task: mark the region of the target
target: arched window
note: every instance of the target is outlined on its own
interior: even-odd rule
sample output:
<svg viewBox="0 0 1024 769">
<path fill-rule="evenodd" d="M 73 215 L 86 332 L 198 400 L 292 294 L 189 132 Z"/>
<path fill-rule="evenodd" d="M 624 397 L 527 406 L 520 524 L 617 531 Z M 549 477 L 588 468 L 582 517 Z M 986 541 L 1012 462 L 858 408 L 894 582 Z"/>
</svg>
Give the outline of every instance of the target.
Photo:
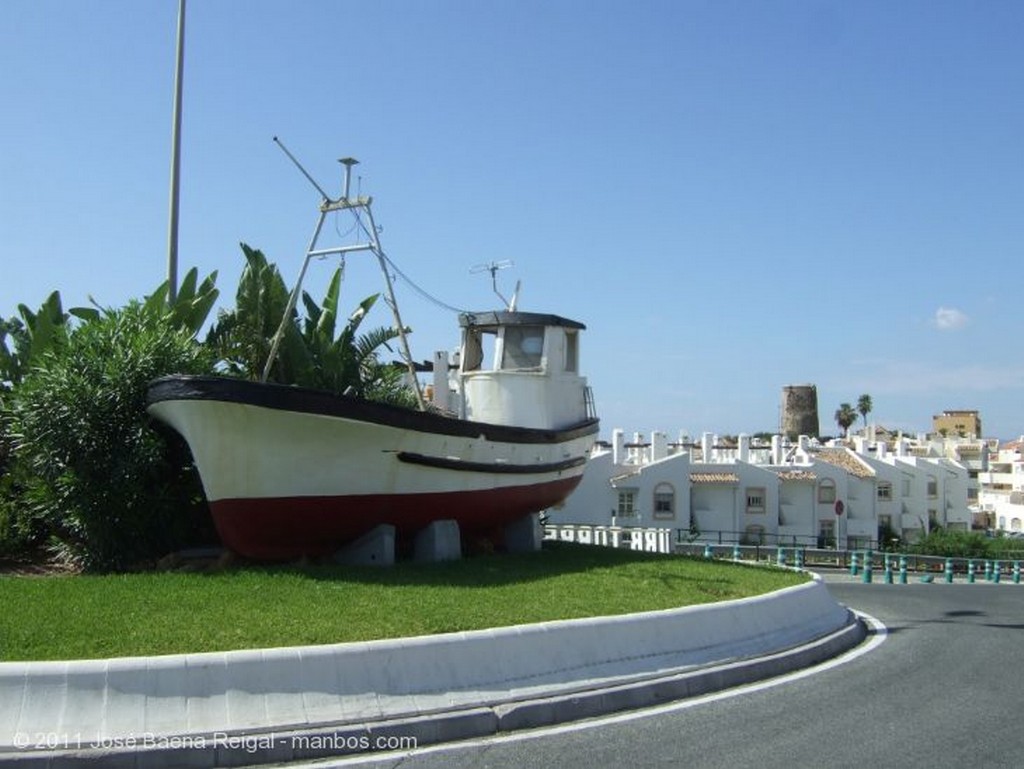
<svg viewBox="0 0 1024 769">
<path fill-rule="evenodd" d="M 653 517 L 656 519 L 675 519 L 675 493 L 674 488 L 671 484 L 663 482 L 656 485 L 653 494 Z"/>
</svg>

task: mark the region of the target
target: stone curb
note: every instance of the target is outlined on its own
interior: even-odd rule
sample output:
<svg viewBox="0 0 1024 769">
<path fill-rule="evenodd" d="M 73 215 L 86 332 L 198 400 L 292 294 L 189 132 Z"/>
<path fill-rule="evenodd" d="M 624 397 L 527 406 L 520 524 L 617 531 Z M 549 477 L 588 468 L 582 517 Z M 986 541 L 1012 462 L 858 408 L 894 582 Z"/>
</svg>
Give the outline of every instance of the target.
<svg viewBox="0 0 1024 769">
<path fill-rule="evenodd" d="M 587 717 L 689 697 L 812 664 L 838 644 L 859 642 L 857 621 L 829 595 L 823 580 L 815 575 L 811 582 L 751 598 L 639 614 L 560 621 L 437 636 L 364 643 L 143 658 L 57 662 L 0 663 L 0 764 L 57 767 L 84 763 L 132 767 L 207 767 L 286 761 L 381 749 L 376 741 L 406 734 L 422 745 Z"/>
<path fill-rule="evenodd" d="M 279 732 L 252 732 L 244 734 L 194 735 L 175 744 L 111 745 L 78 750 L 36 751 L 3 755 L 3 763 L 23 769 L 58 769 L 81 766 L 121 769 L 202 769 L 324 759 L 366 754 L 378 740 L 411 740 L 419 746 L 477 738 L 524 729 L 541 727 L 670 703 L 760 681 L 819 664 L 854 648 L 867 637 L 867 627 L 850 612 L 845 626 L 833 633 L 781 652 L 659 675 L 651 678 L 585 689 L 574 693 L 505 702 L 491 706 L 455 709 L 426 715 L 357 724 L 348 724 Z"/>
</svg>

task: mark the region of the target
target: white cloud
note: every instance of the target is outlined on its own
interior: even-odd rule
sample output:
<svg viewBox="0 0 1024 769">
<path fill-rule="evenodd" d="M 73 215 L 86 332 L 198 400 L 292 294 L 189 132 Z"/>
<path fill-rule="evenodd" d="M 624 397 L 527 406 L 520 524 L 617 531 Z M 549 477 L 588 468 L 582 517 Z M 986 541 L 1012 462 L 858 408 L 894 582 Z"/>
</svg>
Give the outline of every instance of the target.
<svg viewBox="0 0 1024 769">
<path fill-rule="evenodd" d="M 939 307 L 931 323 L 940 331 L 953 331 L 961 329 L 968 323 L 969 319 L 967 315 L 959 309 L 953 308 Z"/>
</svg>

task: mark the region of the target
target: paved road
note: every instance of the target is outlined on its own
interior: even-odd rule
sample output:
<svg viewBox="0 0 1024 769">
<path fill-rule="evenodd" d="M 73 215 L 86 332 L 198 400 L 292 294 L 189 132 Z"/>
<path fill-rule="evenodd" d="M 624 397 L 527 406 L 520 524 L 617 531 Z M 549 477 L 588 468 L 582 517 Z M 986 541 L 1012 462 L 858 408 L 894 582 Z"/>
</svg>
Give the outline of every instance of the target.
<svg viewBox="0 0 1024 769">
<path fill-rule="evenodd" d="M 1024 765 L 1024 654 L 1024 588 L 1015 585 L 953 584 L 865 585 L 842 579 L 829 585 L 837 599 L 880 620 L 888 628 L 883 641 L 872 650 L 819 672 L 751 687 L 745 691 L 594 722 L 455 745 L 437 746 L 413 753 L 367 756 L 331 765 L 413 769 L 497 769 L 639 767 L 684 767 L 698 769 L 825 767 L 957 767 L 1018 767 Z"/>
</svg>

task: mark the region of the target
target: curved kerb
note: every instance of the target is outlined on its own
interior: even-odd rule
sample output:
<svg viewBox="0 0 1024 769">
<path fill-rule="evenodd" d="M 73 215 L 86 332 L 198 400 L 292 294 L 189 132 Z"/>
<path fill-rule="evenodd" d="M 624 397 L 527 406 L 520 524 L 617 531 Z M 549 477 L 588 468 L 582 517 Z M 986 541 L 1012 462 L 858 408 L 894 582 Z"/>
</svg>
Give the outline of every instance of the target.
<svg viewBox="0 0 1024 769">
<path fill-rule="evenodd" d="M 488 630 L 361 643 L 86 661 L 0 663 L 0 761 L 28 767 L 86 763 L 107 766 L 205 767 L 309 759 L 369 750 L 386 742 L 423 745 L 572 720 L 667 702 L 759 680 L 823 661 L 856 645 L 867 635 L 863 624 L 830 596 L 823 581 L 818 576 L 808 583 L 752 598 L 631 615 L 548 622 Z"/>
</svg>

